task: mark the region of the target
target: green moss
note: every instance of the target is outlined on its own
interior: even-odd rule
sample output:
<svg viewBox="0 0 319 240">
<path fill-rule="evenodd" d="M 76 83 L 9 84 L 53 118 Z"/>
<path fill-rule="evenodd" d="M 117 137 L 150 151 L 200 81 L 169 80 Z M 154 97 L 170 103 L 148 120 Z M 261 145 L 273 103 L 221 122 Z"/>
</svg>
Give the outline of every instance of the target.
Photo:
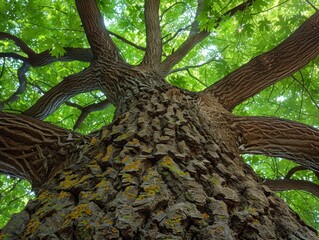
<svg viewBox="0 0 319 240">
<path fill-rule="evenodd" d="M 210 183 L 214 186 L 215 185 L 221 185 L 219 179 L 217 177 L 213 176 L 209 178 Z"/>
</svg>

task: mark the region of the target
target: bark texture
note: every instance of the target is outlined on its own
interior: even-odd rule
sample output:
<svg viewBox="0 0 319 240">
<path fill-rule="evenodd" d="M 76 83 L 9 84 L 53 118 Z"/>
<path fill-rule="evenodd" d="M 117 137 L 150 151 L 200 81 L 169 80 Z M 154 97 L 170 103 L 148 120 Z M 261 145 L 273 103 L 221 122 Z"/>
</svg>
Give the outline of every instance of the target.
<svg viewBox="0 0 319 240">
<path fill-rule="evenodd" d="M 243 163 L 237 149 L 234 132 L 228 127 L 228 120 L 224 117 L 230 114 L 212 98 L 201 98 L 174 88 L 164 91 L 153 90 L 140 95 L 139 101 L 134 103 L 130 110 L 116 119 L 112 124 L 91 136 L 91 140 L 82 151 L 83 156 L 81 160 L 60 172 L 42 187 L 36 200 L 30 202 L 24 211 L 14 217 L 2 231 L 2 236 L 11 239 L 246 239 L 317 239 L 315 233 L 311 230 L 278 198 L 266 187 L 257 182 L 256 177 Z"/>
</svg>

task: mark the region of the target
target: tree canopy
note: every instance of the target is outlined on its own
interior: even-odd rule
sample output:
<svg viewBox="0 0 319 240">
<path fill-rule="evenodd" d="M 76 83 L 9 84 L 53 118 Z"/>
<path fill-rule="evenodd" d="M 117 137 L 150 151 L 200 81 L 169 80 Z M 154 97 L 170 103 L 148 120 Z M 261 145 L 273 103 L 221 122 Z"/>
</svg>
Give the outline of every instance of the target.
<svg viewBox="0 0 319 240">
<path fill-rule="evenodd" d="M 317 1 L 283 0 L 267 0 L 193 1 L 176 1 L 162 0 L 160 4 L 159 19 L 163 53 L 152 55 L 166 60 L 164 66 L 161 70 L 171 84 L 192 91 L 201 91 L 229 74 L 253 58 L 272 49 L 284 40 L 317 10 Z M 0 91 L 0 111 L 22 113 L 36 103 L 38 99 L 69 75 L 80 72 L 89 65 L 91 53 L 75 4 L 73 0 L 45 0 L 13 1 L 0 2 Z M 308 64 L 282 80 L 270 86 L 256 95 L 250 96 L 233 110 L 238 116 L 275 116 L 300 122 L 319 128 L 319 76 L 318 59 L 316 58 Z M 308 183 L 319 184 L 318 176 L 315 172 L 305 169 L 290 161 L 280 158 L 251 155 L 246 154 L 244 158 L 262 178 L 277 186 L 280 195 L 309 224 L 319 229 L 318 187 L 311 185 L 308 191 L 280 191 L 298 189 L 298 181 L 288 187 L 283 184 L 283 180 L 302 180 L 303 190 Z M 98 1 L 105 25 L 124 59 L 134 66 L 143 61 L 144 54 L 147 49 L 146 41 L 148 24 L 144 15 L 144 1 Z M 77 94 L 62 105 L 45 120 L 61 127 L 84 133 L 90 133 L 111 122 L 115 108 L 100 90 L 94 90 L 87 93 Z M 3 226 L 13 212 L 19 210 L 33 194 L 26 182 L 1 175 L 0 182 L 0 226 Z M 27 57 L 31 61 L 34 54 L 46 55 L 46 62 L 33 62 L 27 65 L 24 61 Z M 184 58 L 176 60 L 173 54 L 179 51 L 186 51 Z M 74 51 L 83 51 L 79 58 L 70 60 Z M 175 60 L 176 64 L 172 70 L 168 66 Z M 180 46 L 183 42 L 187 43 L 184 49 Z M 192 41 L 186 42 L 191 36 L 195 36 Z M 200 34 L 191 34 L 199 29 Z M 200 4 L 202 11 L 197 10 Z M 281 180 L 276 183 L 271 180 Z"/>
</svg>

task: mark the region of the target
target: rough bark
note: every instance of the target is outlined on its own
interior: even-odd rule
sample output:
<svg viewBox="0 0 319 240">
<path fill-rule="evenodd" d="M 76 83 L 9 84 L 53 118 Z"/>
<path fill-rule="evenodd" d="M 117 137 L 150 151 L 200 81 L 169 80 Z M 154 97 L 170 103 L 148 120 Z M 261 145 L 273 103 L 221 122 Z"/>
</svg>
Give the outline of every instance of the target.
<svg viewBox="0 0 319 240">
<path fill-rule="evenodd" d="M 317 239 L 314 232 L 310 229 L 278 198 L 268 189 L 257 182 L 256 177 L 243 163 L 237 150 L 235 138 L 224 117 L 227 113 L 214 99 L 194 96 L 177 89 L 161 90 L 152 90 L 151 93 L 143 93 L 131 109 L 116 119 L 111 125 L 92 135 L 89 143 L 81 152 L 84 157 L 76 163 L 59 172 L 42 187 L 36 200 L 30 202 L 24 211 L 14 217 L 2 231 L 2 236 L 11 239 L 246 239 Z M 211 121 L 213 115 L 215 120 Z"/>
</svg>

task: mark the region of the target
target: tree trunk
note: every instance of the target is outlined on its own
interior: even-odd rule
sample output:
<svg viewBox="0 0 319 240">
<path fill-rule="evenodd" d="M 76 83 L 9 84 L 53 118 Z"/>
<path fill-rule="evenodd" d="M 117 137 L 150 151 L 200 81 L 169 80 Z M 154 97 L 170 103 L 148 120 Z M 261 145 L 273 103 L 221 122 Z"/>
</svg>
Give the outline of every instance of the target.
<svg viewBox="0 0 319 240">
<path fill-rule="evenodd" d="M 156 87 L 152 89 L 141 91 L 126 102 L 126 106 L 118 104 L 118 115 L 112 124 L 93 134 L 89 143 L 83 148 L 79 148 L 79 160 L 52 176 L 49 181 L 40 187 L 36 199 L 28 203 L 24 211 L 14 216 L 2 231 L 2 239 L 228 239 L 317 239 L 315 232 L 304 224 L 288 206 L 266 187 L 261 185 L 256 176 L 243 162 L 240 157 L 234 133 L 229 126 L 228 119 L 232 117 L 215 99 L 194 94 L 170 87 Z M 62 162 L 71 160 L 61 158 Z"/>
<path fill-rule="evenodd" d="M 315 13 L 290 37 L 273 50 L 254 59 L 200 93 L 192 93 L 173 87 L 163 79 L 190 50 L 209 35 L 209 31 L 201 31 L 195 18 L 188 37 L 177 50 L 163 60 L 161 29 L 159 18 L 160 1 L 145 0 L 146 42 L 145 55 L 140 65 L 132 66 L 125 62 L 104 24 L 104 20 L 98 9 L 97 0 L 74 0 L 91 49 L 67 49 L 64 58 L 52 58 L 45 52 L 37 54 L 20 39 L 9 34 L 0 33 L 0 39 L 7 38 L 12 40 L 28 57 L 10 53 L 3 55 L 22 60 L 24 64 L 19 71 L 19 82 L 26 83 L 26 73 L 30 66 L 37 67 L 56 61 L 81 60 L 90 62 L 89 67 L 78 73 L 66 77 L 58 84 L 52 88 L 21 116 L 0 112 L 0 171 L 31 181 L 37 193 L 37 198 L 29 203 L 21 213 L 14 215 L 5 228 L 1 230 L 0 239 L 194 239 L 261 239 L 318 239 L 314 230 L 305 225 L 294 212 L 267 187 L 262 185 L 253 171 L 243 163 L 239 153 L 260 153 L 271 156 L 286 157 L 318 172 L 319 166 L 319 131 L 306 125 L 271 118 L 235 117 L 228 111 L 248 98 L 299 69 L 317 56 L 319 51 L 318 37 L 319 13 Z M 107 97 L 107 101 L 116 106 L 116 117 L 112 124 L 90 135 L 85 137 L 31 118 L 44 119 L 74 95 L 100 89 Z M 226 16 L 231 16 L 251 5 L 254 1 L 248 0 L 222 15 L 217 24 Z M 197 17 L 202 11 L 202 1 L 198 1 Z"/>
</svg>

